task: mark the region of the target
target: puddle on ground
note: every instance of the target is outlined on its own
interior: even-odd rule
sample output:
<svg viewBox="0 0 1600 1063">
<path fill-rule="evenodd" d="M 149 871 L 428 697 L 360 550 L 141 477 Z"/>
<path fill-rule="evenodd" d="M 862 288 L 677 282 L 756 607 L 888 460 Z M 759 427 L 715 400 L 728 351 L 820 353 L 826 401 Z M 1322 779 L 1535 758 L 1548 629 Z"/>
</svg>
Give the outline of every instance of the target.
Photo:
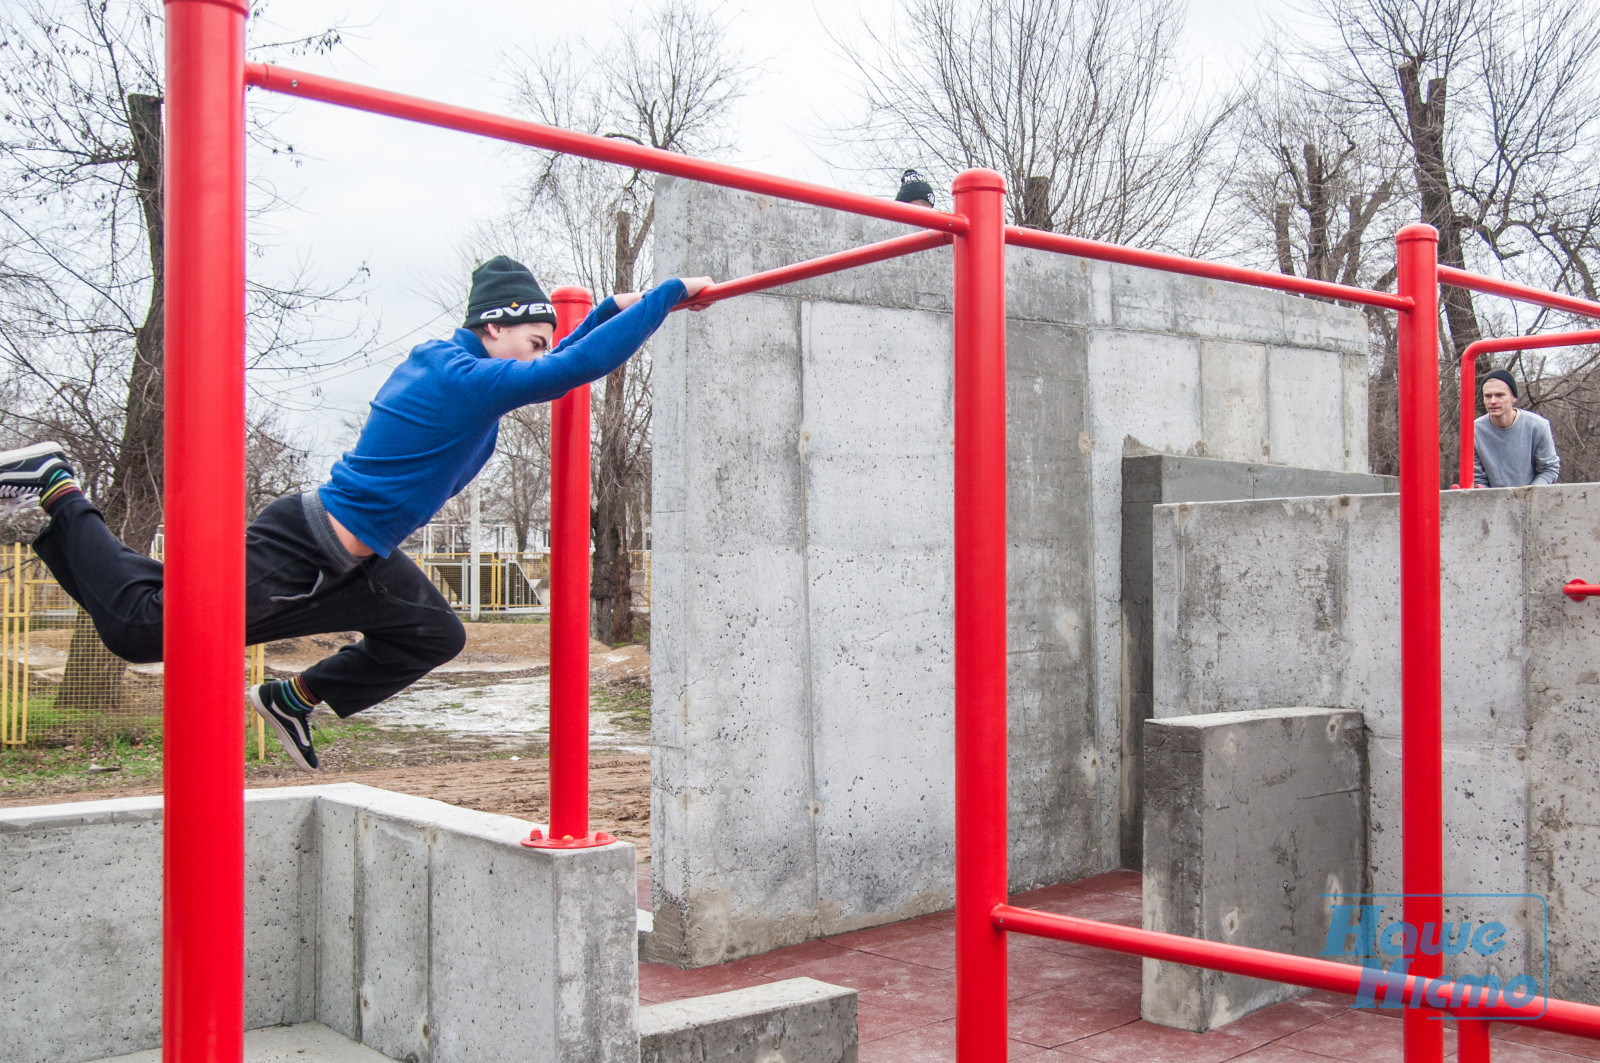
<svg viewBox="0 0 1600 1063">
<path fill-rule="evenodd" d="M 484 686 L 465 686 L 458 682 L 426 678 L 377 706 L 361 712 L 361 718 L 382 726 L 421 729 L 436 733 L 496 737 L 549 738 L 549 678 L 542 676 L 528 679 L 508 679 Z M 649 753 L 648 735 L 604 712 L 592 709 L 590 715 L 590 748 L 635 753 Z"/>
</svg>

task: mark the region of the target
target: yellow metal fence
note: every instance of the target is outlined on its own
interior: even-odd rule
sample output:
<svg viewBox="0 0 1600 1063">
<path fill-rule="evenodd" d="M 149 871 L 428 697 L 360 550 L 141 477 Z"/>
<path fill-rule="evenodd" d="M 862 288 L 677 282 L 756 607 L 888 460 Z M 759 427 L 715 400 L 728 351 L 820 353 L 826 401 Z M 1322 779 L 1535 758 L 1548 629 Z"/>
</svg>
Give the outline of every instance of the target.
<svg viewBox="0 0 1600 1063">
<path fill-rule="evenodd" d="M 59 745 L 158 741 L 162 731 L 161 665 L 130 665 L 113 655 L 98 638 L 88 618 L 26 546 L 18 543 L 0 545 L 0 749 L 32 744 Z M 264 646 L 252 646 L 247 649 L 243 679 L 254 685 L 265 678 Z M 256 718 L 245 701 L 246 726 L 254 719 L 255 757 L 263 759 L 268 749 L 264 723 Z"/>
</svg>

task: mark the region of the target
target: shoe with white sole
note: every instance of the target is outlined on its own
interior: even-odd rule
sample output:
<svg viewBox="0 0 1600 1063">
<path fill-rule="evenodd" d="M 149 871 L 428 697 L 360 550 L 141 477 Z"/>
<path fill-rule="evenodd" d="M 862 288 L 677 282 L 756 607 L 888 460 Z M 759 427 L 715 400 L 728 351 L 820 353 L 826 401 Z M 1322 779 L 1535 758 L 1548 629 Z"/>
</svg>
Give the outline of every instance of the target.
<svg viewBox="0 0 1600 1063">
<path fill-rule="evenodd" d="M 0 452 L 0 510 L 14 510 L 38 503 L 46 491 L 61 477 L 74 478 L 75 474 L 61 445 L 54 442 L 41 442 L 27 447 Z"/>
<path fill-rule="evenodd" d="M 271 681 L 248 688 L 247 695 L 254 710 L 272 728 L 284 751 L 295 764 L 306 771 L 316 771 L 320 765 L 312 744 L 310 714 L 285 704 L 279 691 L 280 682 Z"/>
</svg>

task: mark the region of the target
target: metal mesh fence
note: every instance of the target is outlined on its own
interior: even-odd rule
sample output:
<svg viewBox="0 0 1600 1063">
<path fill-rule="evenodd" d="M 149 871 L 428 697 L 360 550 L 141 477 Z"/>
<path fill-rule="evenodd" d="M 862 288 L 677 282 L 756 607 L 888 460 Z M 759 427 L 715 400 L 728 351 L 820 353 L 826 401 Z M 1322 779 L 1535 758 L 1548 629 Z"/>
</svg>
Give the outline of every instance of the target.
<svg viewBox="0 0 1600 1063">
<path fill-rule="evenodd" d="M 161 665 L 131 665 L 111 653 L 97 635 L 87 615 L 61 588 L 27 546 L 16 543 L 0 546 L 0 746 L 103 744 L 160 741 L 163 729 Z M 247 649 L 240 683 L 260 683 L 264 675 L 264 648 L 257 646 Z M 257 758 L 265 756 L 266 730 L 242 699 L 247 727 L 253 720 L 251 750 Z"/>
</svg>

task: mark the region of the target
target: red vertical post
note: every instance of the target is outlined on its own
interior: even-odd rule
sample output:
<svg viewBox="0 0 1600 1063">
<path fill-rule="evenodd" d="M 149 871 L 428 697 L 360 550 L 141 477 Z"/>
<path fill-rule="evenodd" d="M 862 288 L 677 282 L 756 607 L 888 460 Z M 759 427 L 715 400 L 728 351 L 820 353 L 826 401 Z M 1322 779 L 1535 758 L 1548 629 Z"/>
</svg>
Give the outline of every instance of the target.
<svg viewBox="0 0 1600 1063">
<path fill-rule="evenodd" d="M 1412 309 L 1398 313 L 1402 708 L 1402 786 L 1403 918 L 1425 938 L 1427 925 L 1441 926 L 1443 881 L 1439 450 L 1438 445 L 1438 320 L 1437 231 L 1431 226 L 1413 223 L 1397 234 L 1397 292 L 1413 301 Z M 1403 1040 L 1405 1063 L 1438 1063 L 1443 1054 L 1443 1023 L 1429 1009 L 1405 1010 Z M 1436 953 L 1411 956 L 1410 973 L 1435 977 L 1442 973 L 1442 956 Z"/>
<path fill-rule="evenodd" d="M 1007 1052 L 1007 954 L 1005 934 L 993 924 L 990 913 L 1007 899 L 1007 643 L 1005 381 L 1004 178 L 994 171 L 978 169 L 960 173 L 952 187 L 956 212 L 969 218 L 969 230 L 954 241 L 955 791 L 957 1055 L 958 1063 L 1004 1063 Z"/>
<path fill-rule="evenodd" d="M 584 384 L 551 403 L 551 558 L 549 771 L 550 777 L 550 819 L 547 839 L 536 830 L 524 844 L 534 847 L 578 847 L 610 843 L 610 836 L 589 831 L 589 649 L 590 583 L 590 387 Z M 564 285 L 550 293 L 557 314 L 557 343 L 577 328 L 592 307 L 592 297 L 586 289 Z"/>
<path fill-rule="evenodd" d="M 1457 1019 L 1456 1025 L 1458 1036 L 1458 1063 L 1491 1063 L 1490 1021 Z"/>
<path fill-rule="evenodd" d="M 1475 405 L 1476 399 L 1475 368 L 1476 355 L 1470 349 L 1464 353 L 1460 365 L 1460 418 L 1459 471 L 1458 486 L 1462 489 L 1472 489 L 1474 485 L 1475 431 Z"/>
<path fill-rule="evenodd" d="M 168 1063 L 237 1063 L 242 1057 L 244 959 L 244 733 L 237 710 L 244 683 L 244 278 L 245 272 L 243 46 L 248 5 L 242 0 L 166 0 L 165 331 L 164 863 L 163 920 L 163 1059 Z"/>
</svg>

